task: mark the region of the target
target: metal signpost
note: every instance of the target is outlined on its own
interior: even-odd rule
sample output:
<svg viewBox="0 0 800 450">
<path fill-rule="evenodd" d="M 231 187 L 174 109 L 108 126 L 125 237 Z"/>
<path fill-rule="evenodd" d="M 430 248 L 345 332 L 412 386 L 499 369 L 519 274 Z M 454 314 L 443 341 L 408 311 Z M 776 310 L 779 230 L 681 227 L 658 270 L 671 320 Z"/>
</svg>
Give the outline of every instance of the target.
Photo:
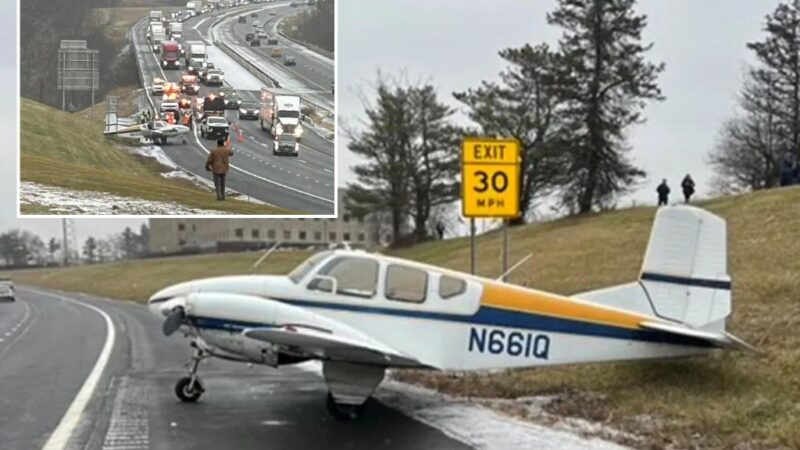
<svg viewBox="0 0 800 450">
<path fill-rule="evenodd" d="M 462 187 L 462 215 L 470 218 L 471 250 L 471 273 L 476 274 L 475 222 L 475 218 L 504 218 L 503 231 L 503 280 L 505 280 L 508 266 L 508 219 L 517 218 L 520 214 L 519 194 L 520 190 L 520 146 L 518 140 L 469 137 L 462 140 L 462 169 L 461 173 Z"/>
<path fill-rule="evenodd" d="M 99 87 L 99 70 L 98 51 L 87 48 L 86 40 L 61 40 L 58 55 L 58 74 L 57 87 L 62 90 L 62 110 L 67 110 L 66 101 L 66 91 L 91 91 L 91 113 L 93 117 L 94 98 L 95 92 Z"/>
</svg>

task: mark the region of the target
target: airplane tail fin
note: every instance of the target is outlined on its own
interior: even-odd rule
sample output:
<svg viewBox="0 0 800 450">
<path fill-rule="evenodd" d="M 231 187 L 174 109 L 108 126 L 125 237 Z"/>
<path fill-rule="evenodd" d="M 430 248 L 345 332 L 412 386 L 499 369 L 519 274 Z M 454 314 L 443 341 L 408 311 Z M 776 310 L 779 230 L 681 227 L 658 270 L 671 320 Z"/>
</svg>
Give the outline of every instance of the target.
<svg viewBox="0 0 800 450">
<path fill-rule="evenodd" d="M 699 208 L 688 206 L 659 208 L 655 218 L 639 279 L 639 283 L 645 291 L 654 313 L 658 317 L 682 323 L 691 327 L 712 331 L 725 331 L 725 319 L 731 314 L 731 279 L 727 271 L 726 223 L 722 218 Z"/>
</svg>

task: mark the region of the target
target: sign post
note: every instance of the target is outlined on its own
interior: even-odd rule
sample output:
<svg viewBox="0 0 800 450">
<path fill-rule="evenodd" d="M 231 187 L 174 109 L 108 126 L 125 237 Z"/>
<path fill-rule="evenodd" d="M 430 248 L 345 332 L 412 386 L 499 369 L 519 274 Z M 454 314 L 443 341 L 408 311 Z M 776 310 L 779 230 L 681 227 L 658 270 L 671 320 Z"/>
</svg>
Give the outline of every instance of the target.
<svg viewBox="0 0 800 450">
<path fill-rule="evenodd" d="M 470 218 L 471 240 L 471 273 L 476 274 L 475 229 L 474 218 L 504 218 L 503 231 L 503 280 L 507 269 L 508 257 L 508 219 L 517 218 L 520 214 L 520 146 L 518 140 L 468 137 L 462 140 L 462 169 L 461 173 L 462 187 L 462 215 Z"/>
</svg>

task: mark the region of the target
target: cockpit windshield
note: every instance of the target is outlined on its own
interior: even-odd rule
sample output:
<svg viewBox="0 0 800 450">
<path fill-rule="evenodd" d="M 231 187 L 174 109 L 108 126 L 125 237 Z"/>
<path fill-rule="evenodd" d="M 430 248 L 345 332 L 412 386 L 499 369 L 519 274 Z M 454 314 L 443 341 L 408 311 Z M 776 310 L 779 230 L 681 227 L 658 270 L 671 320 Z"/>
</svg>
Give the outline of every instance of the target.
<svg viewBox="0 0 800 450">
<path fill-rule="evenodd" d="M 313 255 L 307 259 L 290 272 L 288 276 L 295 284 L 299 283 L 306 275 L 318 265 L 321 261 L 330 256 L 331 252 L 321 252 Z"/>
</svg>

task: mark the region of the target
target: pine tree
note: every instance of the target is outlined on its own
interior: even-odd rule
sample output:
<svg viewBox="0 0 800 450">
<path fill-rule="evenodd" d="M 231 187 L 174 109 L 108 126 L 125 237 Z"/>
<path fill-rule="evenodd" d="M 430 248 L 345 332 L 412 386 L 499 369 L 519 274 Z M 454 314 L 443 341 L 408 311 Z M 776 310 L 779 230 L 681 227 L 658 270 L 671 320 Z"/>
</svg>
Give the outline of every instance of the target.
<svg viewBox="0 0 800 450">
<path fill-rule="evenodd" d="M 548 195 L 553 188 L 559 184 L 563 168 L 564 159 L 557 143 L 562 132 L 558 118 L 561 101 L 558 95 L 558 68 L 561 59 L 544 44 L 533 47 L 527 44 L 520 48 L 510 48 L 500 51 L 499 55 L 510 64 L 500 75 L 501 83 L 483 82 L 480 87 L 454 94 L 455 98 L 468 106 L 469 117 L 480 126 L 481 134 L 504 138 L 514 138 L 521 143 L 522 179 L 520 193 L 520 207 L 523 215 L 517 223 L 521 223 L 540 197 Z"/>
<path fill-rule="evenodd" d="M 662 94 L 657 84 L 658 74 L 663 71 L 665 65 L 649 63 L 644 57 L 653 44 L 642 44 L 642 32 L 646 25 L 646 16 L 637 14 L 634 8 L 636 0 L 559 0 L 556 10 L 548 15 L 548 22 L 564 29 L 558 46 L 564 62 L 562 74 L 563 95 L 567 103 L 564 113 L 565 125 L 575 132 L 567 149 L 570 156 L 568 172 L 570 179 L 561 195 L 565 204 L 581 213 L 590 212 L 594 206 L 605 206 L 613 202 L 616 196 L 629 190 L 632 184 L 645 176 L 644 172 L 632 164 L 626 154 L 629 149 L 625 133 L 631 125 L 644 121 L 641 112 L 648 100 L 663 100 Z"/>
</svg>

